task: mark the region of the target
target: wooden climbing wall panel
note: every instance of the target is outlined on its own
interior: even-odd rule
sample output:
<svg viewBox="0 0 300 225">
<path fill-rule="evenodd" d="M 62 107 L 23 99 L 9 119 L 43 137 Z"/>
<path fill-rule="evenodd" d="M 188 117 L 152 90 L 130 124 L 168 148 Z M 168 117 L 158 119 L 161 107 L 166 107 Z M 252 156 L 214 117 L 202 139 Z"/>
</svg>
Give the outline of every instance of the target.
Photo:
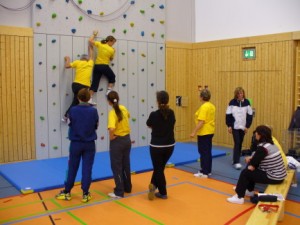
<svg viewBox="0 0 300 225">
<path fill-rule="evenodd" d="M 33 30 L 29 28 L 12 27 L 0 26 L 0 96 L 1 94 L 0 103 L 0 159 L 0 163 L 2 163 L 35 159 L 35 143 L 34 110 L 33 72 Z"/>
</svg>

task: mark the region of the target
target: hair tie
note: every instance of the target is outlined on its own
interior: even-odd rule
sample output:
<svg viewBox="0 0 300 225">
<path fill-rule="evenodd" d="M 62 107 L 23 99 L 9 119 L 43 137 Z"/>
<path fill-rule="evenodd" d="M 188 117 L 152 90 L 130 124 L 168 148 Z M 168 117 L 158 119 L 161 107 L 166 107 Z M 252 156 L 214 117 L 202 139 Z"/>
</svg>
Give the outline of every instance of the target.
<svg viewBox="0 0 300 225">
<path fill-rule="evenodd" d="M 116 103 L 117 101 L 117 99 L 113 99 L 113 102 Z"/>
</svg>

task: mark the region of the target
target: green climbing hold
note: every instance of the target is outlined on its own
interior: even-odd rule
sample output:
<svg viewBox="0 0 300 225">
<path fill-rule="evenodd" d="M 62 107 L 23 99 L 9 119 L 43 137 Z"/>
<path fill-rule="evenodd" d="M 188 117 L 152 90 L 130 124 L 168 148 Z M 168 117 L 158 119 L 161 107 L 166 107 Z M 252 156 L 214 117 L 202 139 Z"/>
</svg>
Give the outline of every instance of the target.
<svg viewBox="0 0 300 225">
<path fill-rule="evenodd" d="M 46 119 L 42 116 L 40 116 L 40 120 L 42 120 L 42 121 Z"/>
<path fill-rule="evenodd" d="M 55 13 L 52 14 L 52 19 L 55 19 L 57 16 L 57 14 Z"/>
<path fill-rule="evenodd" d="M 81 15 L 78 20 L 81 21 L 83 20 L 83 17 Z"/>
</svg>

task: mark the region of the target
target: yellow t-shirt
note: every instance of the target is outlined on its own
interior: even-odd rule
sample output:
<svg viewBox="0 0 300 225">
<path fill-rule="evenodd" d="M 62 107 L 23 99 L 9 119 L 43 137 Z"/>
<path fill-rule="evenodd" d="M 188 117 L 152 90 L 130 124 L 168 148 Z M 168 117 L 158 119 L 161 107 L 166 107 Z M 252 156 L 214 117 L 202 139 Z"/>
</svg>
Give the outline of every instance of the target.
<svg viewBox="0 0 300 225">
<path fill-rule="evenodd" d="M 198 130 L 197 135 L 197 136 L 201 136 L 210 134 L 214 134 L 215 130 L 215 107 L 212 103 L 208 102 L 204 102 L 195 113 L 195 121 L 196 125 L 198 124 L 200 120 L 204 121 L 204 123 L 202 127 Z"/>
<path fill-rule="evenodd" d="M 274 143 L 278 148 L 280 151 L 284 164 L 287 169 L 288 164 L 287 161 L 287 159 L 285 153 L 284 153 L 282 148 L 278 141 L 275 137 L 272 136 L 272 139 Z"/>
<path fill-rule="evenodd" d="M 114 135 L 119 136 L 124 136 L 129 134 L 130 132 L 130 127 L 129 122 L 130 114 L 126 107 L 122 105 L 119 105 L 119 107 L 123 115 L 123 119 L 119 122 L 118 123 L 118 118 L 116 114 L 114 109 L 112 109 L 109 111 L 108 118 L 108 129 L 110 128 L 114 128 Z"/>
<path fill-rule="evenodd" d="M 90 87 L 91 85 L 91 79 L 92 71 L 94 63 L 93 60 L 85 61 L 87 60 L 75 60 L 74 62 L 70 63 L 71 68 L 75 68 L 76 69 L 74 82 L 77 83 Z"/>
<path fill-rule="evenodd" d="M 114 56 L 115 52 L 114 48 L 107 44 L 102 44 L 101 42 L 97 41 L 95 41 L 94 44 L 97 48 L 98 50 L 97 57 L 95 61 L 95 64 L 102 64 L 107 65 L 111 62 L 110 61 Z"/>
</svg>

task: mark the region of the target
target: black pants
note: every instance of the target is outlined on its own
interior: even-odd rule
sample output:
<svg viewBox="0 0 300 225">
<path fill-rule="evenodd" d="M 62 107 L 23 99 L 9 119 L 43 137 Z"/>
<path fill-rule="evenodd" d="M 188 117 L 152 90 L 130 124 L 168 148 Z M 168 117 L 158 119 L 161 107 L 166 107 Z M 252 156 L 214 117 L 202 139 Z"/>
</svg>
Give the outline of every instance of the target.
<svg viewBox="0 0 300 225">
<path fill-rule="evenodd" d="M 164 173 L 165 167 L 172 154 L 174 150 L 174 146 L 166 147 L 159 148 L 150 146 L 150 154 L 153 166 L 153 171 L 151 181 L 151 183 L 155 185 L 158 189 L 160 194 L 163 195 L 167 195 L 166 184 L 165 174 Z"/>
<path fill-rule="evenodd" d="M 91 89 L 92 90 L 95 92 L 97 92 L 102 75 L 103 75 L 108 78 L 108 83 L 115 83 L 115 77 L 116 77 L 113 71 L 109 66 L 110 65 L 99 64 L 95 64 L 93 70 L 93 76 L 92 80 Z"/>
<path fill-rule="evenodd" d="M 130 135 L 125 135 L 127 136 L 119 136 L 114 139 L 115 140 L 110 141 L 110 155 L 111 167 L 116 187 L 115 186 L 114 191 L 115 195 L 122 197 L 124 196 L 124 192 L 130 193 L 132 188 L 131 178 L 130 161 L 130 156 L 131 144 Z"/>
<path fill-rule="evenodd" d="M 200 164 L 200 170 L 203 174 L 208 175 L 212 170 L 212 139 L 214 135 L 212 134 L 209 135 L 197 136 L 198 142 L 198 151 L 201 157 Z"/>
<path fill-rule="evenodd" d="M 73 82 L 72 85 L 72 90 L 74 95 L 73 100 L 71 104 L 65 114 L 65 117 L 68 117 L 69 112 L 71 108 L 72 107 L 79 104 L 79 101 L 77 96 L 79 91 L 84 88 L 88 88 L 90 87 L 77 83 Z"/>
<path fill-rule="evenodd" d="M 273 180 L 267 177 L 267 176 L 266 172 L 262 171 L 263 170 L 256 169 L 253 171 L 251 171 L 246 168 L 245 169 L 241 171 L 237 185 L 235 190 L 239 198 L 241 198 L 245 196 L 245 194 L 246 190 L 251 191 L 253 191 L 256 183 L 267 184 L 279 184 L 283 182 L 283 180 Z"/>
<path fill-rule="evenodd" d="M 240 159 L 242 147 L 242 145 L 244 138 L 245 134 L 244 130 L 238 129 L 233 129 L 232 132 L 234 142 L 233 157 L 233 164 L 235 164 L 240 163 Z"/>
</svg>

